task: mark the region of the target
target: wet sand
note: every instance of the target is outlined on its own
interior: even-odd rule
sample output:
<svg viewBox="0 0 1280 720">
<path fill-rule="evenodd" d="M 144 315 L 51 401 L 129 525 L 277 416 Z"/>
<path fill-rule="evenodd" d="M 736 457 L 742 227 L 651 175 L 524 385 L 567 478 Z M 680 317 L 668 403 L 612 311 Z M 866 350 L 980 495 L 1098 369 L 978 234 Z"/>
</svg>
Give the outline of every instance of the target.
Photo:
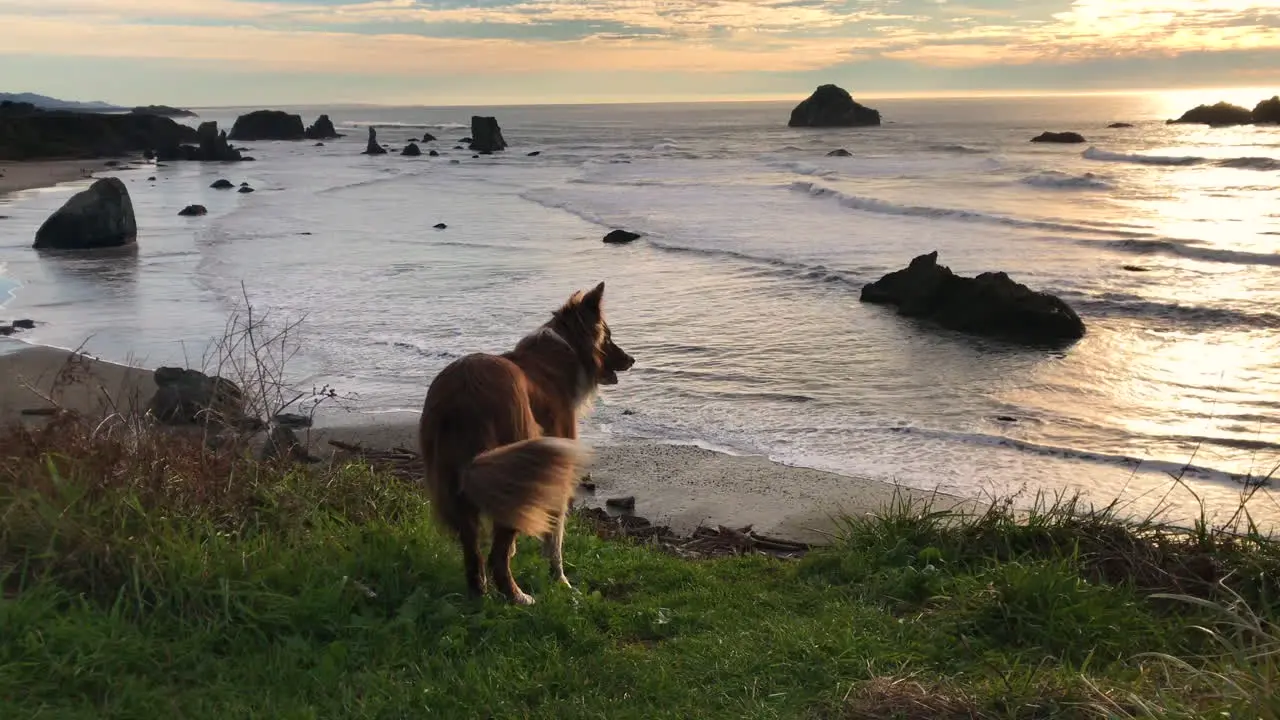
<svg viewBox="0 0 1280 720">
<path fill-rule="evenodd" d="M 61 183 L 86 178 L 93 172 L 103 169 L 102 160 L 55 160 L 54 161 L 0 162 L 0 197 L 17 191 L 54 186 Z"/>
<path fill-rule="evenodd" d="M 880 482 L 778 464 L 763 457 L 727 455 L 694 447 L 637 440 L 595 442 L 590 474 L 597 490 L 580 498 L 588 505 L 602 505 L 607 498 L 635 496 L 636 514 L 684 533 L 700 525 L 753 526 L 758 533 L 813 542 L 823 542 L 838 526 L 837 517 L 877 512 L 899 496 L 918 501 L 932 500 L 939 509 L 957 506 L 957 498 L 902 488 Z M 144 406 L 155 389 L 150 371 L 94 360 L 56 349 L 0 340 L 0 424 L 39 421 L 22 415 L 22 410 L 60 406 L 93 416 L 133 412 Z M 341 423 L 300 433 L 308 441 L 314 456 L 329 457 L 334 451 L 329 439 L 380 449 L 416 447 L 416 414 L 403 413 L 379 417 L 376 421 Z"/>
</svg>

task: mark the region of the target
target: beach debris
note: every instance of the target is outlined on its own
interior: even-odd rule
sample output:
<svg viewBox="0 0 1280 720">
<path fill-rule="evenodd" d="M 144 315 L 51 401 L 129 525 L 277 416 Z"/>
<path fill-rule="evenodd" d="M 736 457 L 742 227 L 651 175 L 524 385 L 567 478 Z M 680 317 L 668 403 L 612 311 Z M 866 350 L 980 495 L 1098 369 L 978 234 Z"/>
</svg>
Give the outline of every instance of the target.
<svg viewBox="0 0 1280 720">
<path fill-rule="evenodd" d="M 363 154 L 370 155 L 379 155 L 386 154 L 387 150 L 377 142 L 376 129 L 371 126 L 368 129 L 368 140 L 366 148 Z"/>
<path fill-rule="evenodd" d="M 1057 132 L 1045 131 L 1031 140 L 1031 142 L 1042 143 L 1052 143 L 1075 144 L 1087 142 L 1081 134 L 1074 132 Z"/>
<path fill-rule="evenodd" d="M 125 184 L 115 177 L 98 179 L 88 188 L 74 195 L 58 210 L 45 221 L 37 231 L 33 247 L 37 249 L 99 249 L 129 245 L 136 241 L 137 227 L 131 200 Z"/>
<path fill-rule="evenodd" d="M 833 84 L 820 85 L 806 100 L 800 103 L 793 109 L 788 123 L 789 127 L 844 127 L 877 126 L 881 124 L 881 117 L 878 111 L 860 104 L 853 100 L 847 91 Z"/>
<path fill-rule="evenodd" d="M 603 238 L 603 242 L 607 244 L 624 244 L 629 243 L 641 237 L 640 234 L 621 229 L 614 229 Z"/>
<path fill-rule="evenodd" d="M 636 498 L 633 496 L 627 496 L 623 497 L 611 498 L 605 500 L 605 505 L 610 508 L 621 510 L 634 510 L 636 506 Z"/>
<path fill-rule="evenodd" d="M 188 205 L 178 212 L 178 216 L 202 216 L 207 214 L 207 208 L 202 205 L 192 204 L 194 205 Z"/>
</svg>

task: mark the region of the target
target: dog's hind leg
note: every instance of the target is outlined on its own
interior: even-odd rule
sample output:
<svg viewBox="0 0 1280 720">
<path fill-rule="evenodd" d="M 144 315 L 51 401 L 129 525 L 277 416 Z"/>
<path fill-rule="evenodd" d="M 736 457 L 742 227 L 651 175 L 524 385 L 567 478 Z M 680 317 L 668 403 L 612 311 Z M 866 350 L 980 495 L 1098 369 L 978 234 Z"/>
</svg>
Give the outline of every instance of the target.
<svg viewBox="0 0 1280 720">
<path fill-rule="evenodd" d="M 469 595 L 474 598 L 483 597 L 486 587 L 486 580 L 484 562 L 480 549 L 481 517 L 473 509 L 469 508 L 460 512 L 458 527 L 458 534 L 463 554 L 464 569 Z"/>
<path fill-rule="evenodd" d="M 515 555 L 517 531 L 513 529 L 494 525 L 492 544 L 489 556 L 489 563 L 495 585 L 514 605 L 533 605 L 535 601 L 533 597 L 523 592 L 518 586 L 511 572 L 511 558 Z"/>
<path fill-rule="evenodd" d="M 549 565 L 552 582 L 556 582 L 568 587 L 572 587 L 564 572 L 563 563 L 563 542 L 568 513 L 562 513 L 554 519 L 555 527 L 542 538 L 542 548 Z"/>
</svg>

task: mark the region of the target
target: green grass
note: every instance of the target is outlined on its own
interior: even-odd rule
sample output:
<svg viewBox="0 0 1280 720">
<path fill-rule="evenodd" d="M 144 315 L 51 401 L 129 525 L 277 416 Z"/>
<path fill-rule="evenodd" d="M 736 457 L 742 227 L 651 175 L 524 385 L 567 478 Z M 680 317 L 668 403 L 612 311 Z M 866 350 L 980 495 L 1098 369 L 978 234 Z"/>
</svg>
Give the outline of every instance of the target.
<svg viewBox="0 0 1280 720">
<path fill-rule="evenodd" d="M 1280 554 L 1268 538 L 1124 524 L 1109 510 L 1090 512 L 1065 501 L 1021 515 L 1002 504 L 968 519 L 901 502 L 875 518 L 849 520 L 838 542 L 795 563 L 753 556 L 693 562 L 571 528 L 565 552 L 578 593 L 551 586 L 534 542 L 522 541 L 515 572 L 539 603 L 529 609 L 466 599 L 457 546 L 435 529 L 419 490 L 361 464 L 308 470 L 261 465 L 177 439 L 91 432 L 70 421 L 44 432 L 0 437 L 0 708 L 0 718 L 741 718 L 912 718 L 1231 717 L 1280 718 L 1276 575 Z"/>
</svg>

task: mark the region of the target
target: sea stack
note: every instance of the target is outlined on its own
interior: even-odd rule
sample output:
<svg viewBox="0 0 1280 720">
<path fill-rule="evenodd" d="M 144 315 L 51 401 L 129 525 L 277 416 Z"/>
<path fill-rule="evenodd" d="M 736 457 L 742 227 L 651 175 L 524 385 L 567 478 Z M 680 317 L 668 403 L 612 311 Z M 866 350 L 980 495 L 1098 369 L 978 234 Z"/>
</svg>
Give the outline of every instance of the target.
<svg viewBox="0 0 1280 720">
<path fill-rule="evenodd" d="M 374 127 L 369 127 L 368 132 L 368 140 L 366 149 L 363 154 L 372 155 L 377 155 L 386 154 L 387 150 L 380 145 L 377 140 L 376 131 Z"/>
<path fill-rule="evenodd" d="M 244 141 L 271 140 L 297 140 L 304 139 L 306 135 L 301 117 L 281 111 L 271 110 L 259 110 L 237 117 L 229 137 L 233 140 Z"/>
<path fill-rule="evenodd" d="M 327 114 L 322 114 L 317 118 L 316 122 L 305 130 L 305 138 L 315 140 L 324 140 L 342 137 L 336 130 L 332 122 Z"/>
<path fill-rule="evenodd" d="M 45 221 L 37 231 L 33 247 L 37 249 L 97 249 L 117 247 L 133 244 L 136 240 L 137 226 L 130 197 L 125 184 L 116 177 L 98 179 L 89 188 L 74 195 L 58 210 Z"/>
<path fill-rule="evenodd" d="M 803 101 L 792 111 L 788 127 L 850 127 L 877 126 L 881 124 L 881 117 L 878 111 L 855 102 L 847 91 L 833 84 L 827 84 L 818 87 L 810 97 Z"/>
<path fill-rule="evenodd" d="M 490 153 L 503 150 L 508 147 L 495 117 L 472 116 L 471 121 L 471 132 L 470 150 L 481 153 Z"/>
</svg>

